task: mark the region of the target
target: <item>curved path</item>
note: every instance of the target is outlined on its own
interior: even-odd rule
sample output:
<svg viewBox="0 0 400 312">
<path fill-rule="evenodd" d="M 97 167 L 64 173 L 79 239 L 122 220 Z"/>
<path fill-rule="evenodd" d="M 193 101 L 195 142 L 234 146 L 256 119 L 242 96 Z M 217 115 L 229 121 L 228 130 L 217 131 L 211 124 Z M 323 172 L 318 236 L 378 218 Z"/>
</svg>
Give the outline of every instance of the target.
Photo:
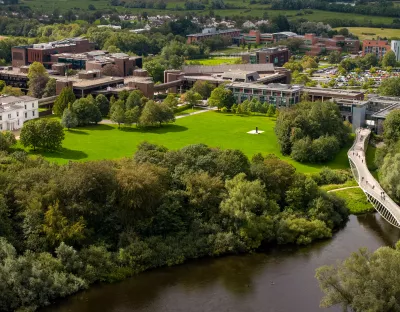
<svg viewBox="0 0 400 312">
<path fill-rule="evenodd" d="M 351 186 L 347 187 L 344 187 L 331 190 L 327 191 L 327 193 L 340 191 L 350 189 L 357 188 L 361 188 L 358 186 Z"/>
<path fill-rule="evenodd" d="M 385 192 L 369 171 L 366 164 L 365 152 L 368 145 L 368 142 L 371 131 L 368 129 L 361 128 L 356 130 L 356 136 L 354 144 L 348 152 L 348 156 L 352 172 L 356 181 L 374 207 L 384 219 L 395 227 L 400 228 L 400 208 Z"/>
</svg>

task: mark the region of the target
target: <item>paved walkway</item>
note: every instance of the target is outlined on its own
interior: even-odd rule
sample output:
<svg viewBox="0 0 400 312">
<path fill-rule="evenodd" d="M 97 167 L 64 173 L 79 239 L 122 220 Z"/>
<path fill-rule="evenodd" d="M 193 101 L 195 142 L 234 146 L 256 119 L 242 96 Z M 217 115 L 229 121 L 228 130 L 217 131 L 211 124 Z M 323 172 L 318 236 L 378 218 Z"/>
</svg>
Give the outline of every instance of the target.
<svg viewBox="0 0 400 312">
<path fill-rule="evenodd" d="M 351 186 L 347 187 L 344 187 L 340 188 L 327 191 L 327 193 L 340 191 L 348 189 L 359 188 L 361 187 L 359 186 Z"/>
<path fill-rule="evenodd" d="M 354 165 L 351 164 L 353 170 L 357 172 L 358 176 L 355 177 L 359 185 L 365 193 L 375 198 L 376 201 L 381 203 L 390 213 L 396 220 L 400 226 L 400 207 L 388 196 L 380 185 L 375 179 L 372 175 L 367 167 L 364 147 L 367 139 L 368 139 L 371 132 L 369 129 L 358 129 L 356 132 L 356 140 L 352 148 L 348 151 L 348 155 L 349 159 Z M 382 215 L 380 210 L 377 211 Z M 375 209 L 376 207 L 374 203 Z"/>
</svg>

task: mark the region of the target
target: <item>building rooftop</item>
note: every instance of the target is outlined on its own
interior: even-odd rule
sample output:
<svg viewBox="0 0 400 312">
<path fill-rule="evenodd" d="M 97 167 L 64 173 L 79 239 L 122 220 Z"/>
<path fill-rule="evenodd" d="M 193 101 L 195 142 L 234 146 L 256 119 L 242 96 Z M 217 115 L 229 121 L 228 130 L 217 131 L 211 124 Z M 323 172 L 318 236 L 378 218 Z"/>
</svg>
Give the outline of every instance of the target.
<svg viewBox="0 0 400 312">
<path fill-rule="evenodd" d="M 309 92 L 329 95 L 341 95 L 354 96 L 361 95 L 364 93 L 356 90 L 347 90 L 335 89 L 327 88 L 309 87 L 305 87 L 304 90 L 304 92 Z"/>
<path fill-rule="evenodd" d="M 245 88 L 252 88 L 260 90 L 270 90 L 283 91 L 285 90 L 298 91 L 302 89 L 302 86 L 298 85 L 294 85 L 275 83 L 271 83 L 267 85 L 253 83 L 233 82 L 226 85 L 226 86 L 230 87 Z"/>
<path fill-rule="evenodd" d="M 118 77 L 101 77 L 103 78 L 91 79 L 81 79 L 77 80 L 73 83 L 73 87 L 76 88 L 83 88 L 99 86 L 105 85 L 113 83 L 123 83 L 125 79 Z"/>
<path fill-rule="evenodd" d="M 32 101 L 37 100 L 36 98 L 28 96 L 18 96 L 20 97 L 12 96 L 0 96 L 0 103 L 1 105 L 5 105 L 10 104 L 23 102 L 28 101 Z"/>
<path fill-rule="evenodd" d="M 237 32 L 241 30 L 239 29 L 228 29 L 226 30 L 220 30 L 213 32 L 200 33 L 192 34 L 187 35 L 187 37 L 196 37 L 209 36 L 211 34 L 217 35 L 220 34 L 224 34 L 233 32 Z"/>
<path fill-rule="evenodd" d="M 207 73 L 211 74 L 212 73 L 222 73 L 236 70 L 249 71 L 258 71 L 256 72 L 265 71 L 269 71 L 273 72 L 275 68 L 273 64 L 233 64 L 229 65 L 206 66 L 199 65 L 195 65 L 183 66 L 182 70 L 185 74 Z"/>
</svg>

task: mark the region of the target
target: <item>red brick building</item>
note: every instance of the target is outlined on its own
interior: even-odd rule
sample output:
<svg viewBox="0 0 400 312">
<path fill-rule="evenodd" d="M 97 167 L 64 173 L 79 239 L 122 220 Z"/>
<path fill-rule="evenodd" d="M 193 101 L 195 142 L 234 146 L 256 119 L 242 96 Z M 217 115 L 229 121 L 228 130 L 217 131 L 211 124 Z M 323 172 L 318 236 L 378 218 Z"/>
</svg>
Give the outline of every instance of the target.
<svg viewBox="0 0 400 312">
<path fill-rule="evenodd" d="M 363 48 L 362 55 L 364 56 L 371 53 L 375 55 L 379 59 L 380 59 L 384 56 L 387 51 L 391 50 L 391 46 L 387 40 L 364 40 L 363 43 Z"/>
<path fill-rule="evenodd" d="M 12 47 L 12 66 L 17 67 L 28 65 L 34 62 L 38 62 L 42 63 L 45 67 L 50 68 L 53 63 L 51 59 L 51 55 L 55 54 L 64 53 L 82 53 L 91 51 L 95 49 L 95 44 L 90 42 L 86 39 L 80 38 L 72 38 L 59 41 L 47 43 L 36 44 L 25 46 Z"/>
<path fill-rule="evenodd" d="M 360 48 L 360 44 L 359 40 L 352 39 L 346 38 L 340 35 L 333 36 L 333 38 L 327 38 L 319 37 L 314 34 L 307 34 L 302 37 L 304 41 L 302 48 L 306 53 L 307 55 L 316 56 L 322 54 L 329 54 L 330 52 L 337 51 L 341 53 L 346 52 L 354 54 L 358 53 Z"/>
<path fill-rule="evenodd" d="M 273 48 L 265 48 L 255 52 L 256 53 L 249 53 L 242 55 L 242 60 L 247 63 L 254 64 L 265 64 L 269 63 L 275 66 L 280 67 L 284 64 L 289 61 L 290 55 L 290 51 L 285 47 L 277 47 Z"/>
</svg>

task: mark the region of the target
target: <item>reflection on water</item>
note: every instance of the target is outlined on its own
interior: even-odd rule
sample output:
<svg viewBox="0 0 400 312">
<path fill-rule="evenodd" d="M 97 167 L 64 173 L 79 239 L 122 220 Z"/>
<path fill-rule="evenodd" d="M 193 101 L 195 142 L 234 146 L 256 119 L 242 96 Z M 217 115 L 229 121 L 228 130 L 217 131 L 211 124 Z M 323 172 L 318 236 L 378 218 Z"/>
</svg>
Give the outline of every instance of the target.
<svg viewBox="0 0 400 312">
<path fill-rule="evenodd" d="M 111 312 L 167 312 L 171 311 L 200 312 L 216 311 L 221 312 L 251 312 L 256 311 L 275 312 L 298 311 L 320 311 L 319 304 L 322 294 L 314 277 L 316 268 L 325 264 L 334 264 L 336 260 L 348 257 L 350 253 L 361 247 L 368 247 L 371 251 L 385 245 L 393 245 L 400 237 L 400 231 L 387 223 L 375 213 L 361 216 L 351 216 L 347 226 L 331 239 L 304 247 L 289 247 L 275 248 L 266 252 L 247 255 L 198 260 L 178 266 L 149 271 L 117 284 L 96 286 L 62 301 L 42 311 L 68 312 L 96 312 L 100 311 Z M 341 311 L 340 308 L 332 308 L 328 311 Z"/>
</svg>

